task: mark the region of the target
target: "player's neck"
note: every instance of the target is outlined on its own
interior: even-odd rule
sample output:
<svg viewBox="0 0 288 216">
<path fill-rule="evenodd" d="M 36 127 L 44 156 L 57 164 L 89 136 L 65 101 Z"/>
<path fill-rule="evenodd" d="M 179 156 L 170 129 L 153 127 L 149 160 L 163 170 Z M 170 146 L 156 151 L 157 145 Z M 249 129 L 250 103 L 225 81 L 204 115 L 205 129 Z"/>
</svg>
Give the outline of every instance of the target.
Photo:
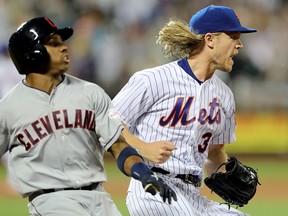
<svg viewBox="0 0 288 216">
<path fill-rule="evenodd" d="M 199 80 L 204 82 L 205 80 L 210 79 L 213 75 L 215 71 L 215 70 L 210 68 L 209 65 L 205 59 L 197 58 L 188 58 L 188 62 L 190 67 L 194 74 L 197 78 Z"/>
<path fill-rule="evenodd" d="M 31 73 L 27 75 L 24 81 L 24 84 L 31 87 L 41 90 L 50 94 L 55 87 L 62 81 L 62 76 L 54 76 L 56 77 L 45 75 L 47 74 Z"/>
</svg>

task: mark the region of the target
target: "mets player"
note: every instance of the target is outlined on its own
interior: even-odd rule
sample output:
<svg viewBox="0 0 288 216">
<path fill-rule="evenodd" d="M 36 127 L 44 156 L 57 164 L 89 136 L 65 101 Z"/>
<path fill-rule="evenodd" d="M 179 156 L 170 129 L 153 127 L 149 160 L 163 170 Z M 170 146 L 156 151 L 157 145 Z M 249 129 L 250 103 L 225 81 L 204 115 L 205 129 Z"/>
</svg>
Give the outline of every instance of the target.
<svg viewBox="0 0 288 216">
<path fill-rule="evenodd" d="M 143 162 L 142 158 L 134 148 L 127 144 L 122 135 L 122 124 L 113 107 L 110 98 L 98 85 L 81 80 L 64 73 L 68 68 L 69 61 L 67 46 L 62 42 L 72 36 L 73 29 L 68 27 L 60 29 L 49 19 L 44 17 L 36 17 L 22 24 L 11 36 L 9 42 L 9 52 L 12 60 L 20 74 L 26 75 L 24 80 L 16 85 L 0 102 L 0 158 L 5 152 L 9 152 L 8 170 L 18 192 L 24 197 L 28 197 L 30 216 L 46 216 L 108 216 L 121 215 L 110 196 L 102 187 L 102 183 L 107 180 L 103 162 L 104 150 L 109 151 L 116 159 L 118 167 L 123 173 L 136 179 L 140 182 L 147 192 L 156 195 L 158 191 L 163 201 L 169 203 L 176 199 L 175 193 L 162 179 L 157 177 Z"/>
<path fill-rule="evenodd" d="M 140 183 L 132 179 L 128 188 L 127 205 L 131 216 L 158 216 L 163 215 L 184 216 L 239 216 L 247 215 L 239 211 L 205 198 L 199 192 L 204 176 L 216 171 L 220 164 L 227 161 L 224 145 L 235 141 L 235 105 L 232 91 L 215 73 L 216 69 L 225 72 L 231 72 L 233 64 L 233 58 L 243 46 L 240 37 L 241 33 L 255 32 L 255 29 L 243 27 L 233 9 L 222 6 L 209 6 L 197 12 L 191 19 L 189 25 L 182 21 L 173 19 L 159 31 L 157 42 L 162 45 L 165 55 L 179 59 L 157 67 L 143 70 L 135 73 L 112 101 L 127 128 L 124 135 L 128 143 L 133 140 L 130 144 L 136 148 L 146 159 L 146 164 L 156 173 L 164 179 L 176 192 L 178 201 L 168 205 L 162 202 L 160 197 L 145 193 Z M 166 140 L 170 142 L 166 147 L 162 144 L 158 159 L 162 158 L 165 163 L 155 163 L 150 156 L 156 149 L 151 147 L 151 142 Z M 138 136 L 138 142 L 133 138 L 131 134 Z M 175 143 L 175 149 L 171 148 L 171 143 Z"/>
</svg>

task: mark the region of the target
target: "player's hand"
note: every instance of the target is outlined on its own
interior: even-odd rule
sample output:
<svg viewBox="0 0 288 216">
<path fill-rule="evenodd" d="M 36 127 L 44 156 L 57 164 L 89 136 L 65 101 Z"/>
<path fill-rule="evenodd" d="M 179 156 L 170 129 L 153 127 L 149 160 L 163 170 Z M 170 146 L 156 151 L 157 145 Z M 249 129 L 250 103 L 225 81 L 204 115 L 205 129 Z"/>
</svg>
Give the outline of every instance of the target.
<svg viewBox="0 0 288 216">
<path fill-rule="evenodd" d="M 168 201 L 168 203 L 171 204 L 172 198 L 176 201 L 177 201 L 177 197 L 175 192 L 160 178 L 154 173 L 152 174 L 147 174 L 145 175 L 140 179 L 142 183 L 143 187 L 145 191 L 150 193 L 153 195 L 155 195 L 157 191 L 159 192 L 161 197 L 162 197 L 164 202 L 166 202 L 167 199 Z"/>
<path fill-rule="evenodd" d="M 140 149 L 138 149 L 142 156 L 148 160 L 152 162 L 161 164 L 162 163 L 166 162 L 173 154 L 173 152 L 176 148 L 176 147 L 172 142 L 166 141 L 159 141 L 155 142 L 147 143 L 143 145 L 142 144 Z"/>
</svg>

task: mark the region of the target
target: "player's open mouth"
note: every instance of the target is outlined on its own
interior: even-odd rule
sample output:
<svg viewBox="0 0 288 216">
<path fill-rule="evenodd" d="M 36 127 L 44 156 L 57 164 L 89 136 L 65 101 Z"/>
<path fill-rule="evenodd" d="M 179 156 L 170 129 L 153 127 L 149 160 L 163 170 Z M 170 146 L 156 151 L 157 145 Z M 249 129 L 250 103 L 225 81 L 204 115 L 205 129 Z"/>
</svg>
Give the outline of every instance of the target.
<svg viewBox="0 0 288 216">
<path fill-rule="evenodd" d="M 235 53 L 230 57 L 233 58 L 239 53 L 237 52 Z"/>
<path fill-rule="evenodd" d="M 69 57 L 67 56 L 69 55 L 65 55 L 63 59 L 66 63 L 69 63 L 70 61 Z"/>
<path fill-rule="evenodd" d="M 234 60 L 234 57 L 239 53 L 237 53 L 233 54 L 231 57 L 230 55 L 230 60 L 234 62 L 233 58 Z"/>
</svg>

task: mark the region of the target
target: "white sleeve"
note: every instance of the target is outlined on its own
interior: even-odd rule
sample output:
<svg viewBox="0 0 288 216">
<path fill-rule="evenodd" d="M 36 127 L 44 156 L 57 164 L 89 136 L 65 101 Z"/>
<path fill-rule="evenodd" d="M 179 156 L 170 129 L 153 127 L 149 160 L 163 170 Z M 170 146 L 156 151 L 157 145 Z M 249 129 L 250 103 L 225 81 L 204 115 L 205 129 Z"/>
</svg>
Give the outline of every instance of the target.
<svg viewBox="0 0 288 216">
<path fill-rule="evenodd" d="M 142 115 L 151 107 L 152 103 L 150 95 L 151 95 L 151 91 L 148 83 L 145 79 L 144 75 L 135 74 L 135 75 L 131 77 L 129 81 L 115 97 L 113 100 L 114 105 L 120 114 L 121 118 L 126 123 L 129 128 L 133 127 L 133 123 Z"/>
</svg>

